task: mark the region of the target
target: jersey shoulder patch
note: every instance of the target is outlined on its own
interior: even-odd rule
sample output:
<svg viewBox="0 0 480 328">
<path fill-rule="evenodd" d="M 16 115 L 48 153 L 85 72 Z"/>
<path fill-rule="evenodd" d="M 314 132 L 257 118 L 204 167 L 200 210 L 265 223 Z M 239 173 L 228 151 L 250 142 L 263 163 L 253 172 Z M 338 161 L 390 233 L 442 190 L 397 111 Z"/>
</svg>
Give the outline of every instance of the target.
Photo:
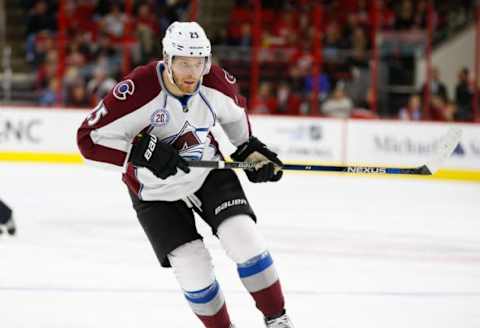
<svg viewBox="0 0 480 328">
<path fill-rule="evenodd" d="M 126 100 L 128 96 L 133 95 L 135 90 L 135 85 L 132 79 L 126 79 L 116 84 L 112 91 L 113 96 L 119 100 Z"/>
<path fill-rule="evenodd" d="M 121 81 L 115 85 L 109 93 L 104 99 L 104 103 L 107 108 L 111 109 L 115 108 L 116 111 L 131 112 L 143 106 L 161 92 L 161 85 L 159 79 L 159 73 L 157 73 L 157 66 L 158 62 L 153 62 L 146 65 L 140 66 L 135 69 Z"/>
<path fill-rule="evenodd" d="M 238 106 L 245 107 L 246 102 L 244 97 L 240 95 L 236 78 L 226 70 L 217 65 L 212 65 L 209 73 L 203 77 L 203 85 L 216 90 L 233 99 Z"/>
</svg>

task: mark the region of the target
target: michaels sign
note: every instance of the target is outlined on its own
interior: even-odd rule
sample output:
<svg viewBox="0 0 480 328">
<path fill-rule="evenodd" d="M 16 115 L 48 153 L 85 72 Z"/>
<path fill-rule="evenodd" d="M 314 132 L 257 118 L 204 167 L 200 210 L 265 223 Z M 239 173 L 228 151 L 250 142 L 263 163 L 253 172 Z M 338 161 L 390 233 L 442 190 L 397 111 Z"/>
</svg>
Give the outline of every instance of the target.
<svg viewBox="0 0 480 328">
<path fill-rule="evenodd" d="M 442 123 L 383 121 L 349 121 L 348 126 L 346 154 L 348 162 L 384 165 L 419 165 L 431 159 L 436 154 L 441 139 L 452 125 Z M 470 124 L 457 124 L 462 130 L 462 138 L 459 144 L 445 164 L 445 168 L 457 168 L 480 169 L 480 125 Z"/>
<path fill-rule="evenodd" d="M 378 136 L 380 135 L 374 135 L 374 142 L 376 149 L 382 152 L 391 153 L 402 154 L 425 155 L 429 155 L 434 154 L 438 147 L 439 139 L 423 142 L 413 138 L 407 137 L 398 138 L 390 135 Z"/>
</svg>

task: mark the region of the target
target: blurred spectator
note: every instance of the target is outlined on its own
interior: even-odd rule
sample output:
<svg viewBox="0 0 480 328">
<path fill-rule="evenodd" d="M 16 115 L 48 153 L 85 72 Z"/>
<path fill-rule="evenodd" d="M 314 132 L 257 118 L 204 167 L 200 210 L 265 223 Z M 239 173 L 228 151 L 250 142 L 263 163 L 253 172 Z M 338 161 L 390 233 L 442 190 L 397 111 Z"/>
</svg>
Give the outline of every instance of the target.
<svg viewBox="0 0 480 328">
<path fill-rule="evenodd" d="M 367 0 L 358 0 L 357 3 L 357 8 L 354 14 L 355 15 L 355 19 L 358 24 L 363 27 L 368 27 L 370 23 L 369 10 L 368 5 L 369 7 L 369 1 Z"/>
<path fill-rule="evenodd" d="M 239 45 L 242 38 L 242 26 L 245 24 L 250 24 L 252 19 L 251 14 L 251 9 L 248 1 L 235 0 L 235 5 L 230 14 L 230 17 L 228 21 L 227 34 L 227 41 L 229 45 Z"/>
<path fill-rule="evenodd" d="M 371 87 L 367 87 L 366 92 L 360 100 L 356 103 L 354 101 L 354 103 L 358 109 L 362 109 L 370 111 L 374 110 L 373 109 L 374 95 L 373 88 Z"/>
<path fill-rule="evenodd" d="M 288 83 L 284 82 L 281 82 L 278 87 L 276 95 L 276 110 L 275 114 L 286 115 L 299 115 L 300 113 L 301 97 L 292 92 Z"/>
<path fill-rule="evenodd" d="M 456 108 L 454 104 L 450 102 L 446 101 L 439 95 L 433 95 L 430 108 L 430 119 L 434 121 L 453 121 L 456 110 Z"/>
<path fill-rule="evenodd" d="M 341 118 L 346 118 L 350 117 L 353 107 L 353 103 L 351 99 L 347 95 L 344 90 L 343 84 L 338 83 L 332 94 L 324 103 L 321 108 L 322 113 L 328 117 Z"/>
<path fill-rule="evenodd" d="M 113 41 L 121 41 L 125 31 L 125 24 L 127 23 L 127 19 L 126 15 L 122 11 L 120 5 L 117 3 L 113 3 L 111 7 L 110 12 L 102 19 L 100 24 L 102 31 L 106 33 Z"/>
<path fill-rule="evenodd" d="M 272 88 L 272 83 L 264 81 L 261 82 L 259 87 L 258 96 L 254 103 L 252 107 L 252 113 L 261 114 L 273 114 L 276 110 L 276 100 L 273 95 Z"/>
<path fill-rule="evenodd" d="M 427 14 L 428 5 L 427 0 L 418 0 L 416 4 L 416 7 L 414 17 L 414 27 L 419 29 L 423 29 L 427 28 L 427 22 L 428 12 Z"/>
<path fill-rule="evenodd" d="M 156 50 L 155 48 L 158 43 L 157 40 L 160 32 L 160 28 L 153 13 L 152 9 L 147 3 L 143 3 L 138 7 L 137 18 L 135 33 L 138 39 L 140 48 L 140 59 L 141 63 L 146 63 L 153 55 Z"/>
<path fill-rule="evenodd" d="M 37 33 L 41 31 L 48 31 L 52 32 L 56 30 L 56 20 L 54 16 L 49 12 L 48 2 L 44 0 L 37 0 L 33 6 L 27 18 L 26 25 L 26 30 L 27 36 Z"/>
<path fill-rule="evenodd" d="M 69 83 L 80 78 L 85 79 L 90 73 L 89 69 L 92 67 L 87 66 L 87 57 L 81 52 L 78 43 L 71 43 L 69 46 L 68 53 L 65 59 L 65 65 L 66 63 L 64 78 L 66 83 Z"/>
<path fill-rule="evenodd" d="M 120 51 L 113 45 L 113 43 L 107 35 L 102 33 L 98 37 L 97 41 L 92 47 L 92 55 L 97 61 L 106 61 L 105 69 L 106 68 L 109 76 L 115 76 L 120 70 L 121 61 L 122 59 Z"/>
<path fill-rule="evenodd" d="M 418 121 L 422 119 L 422 110 L 420 96 L 419 96 L 415 94 L 411 95 L 406 106 L 401 108 L 399 111 L 398 118 L 402 120 Z"/>
<path fill-rule="evenodd" d="M 101 99 L 103 99 L 107 94 L 115 85 L 117 81 L 107 75 L 107 71 L 104 67 L 99 65 L 95 68 L 93 78 L 88 82 L 87 87 L 87 92 L 91 99 L 90 103 L 95 104 Z"/>
<path fill-rule="evenodd" d="M 302 94 L 304 93 L 305 83 L 305 74 L 298 66 L 294 65 L 287 65 L 289 66 L 288 73 L 288 79 L 289 85 L 292 91 L 298 94 Z"/>
<path fill-rule="evenodd" d="M 87 63 L 93 59 L 93 54 L 91 46 L 92 42 L 93 42 L 91 34 L 86 32 L 77 31 L 70 36 L 71 39 L 67 47 L 68 49 L 67 51 L 70 53 L 78 52 L 84 59 Z"/>
<path fill-rule="evenodd" d="M 443 102 L 447 103 L 449 99 L 448 94 L 448 92 L 445 83 L 440 80 L 440 74 L 438 68 L 434 67 L 433 67 L 431 71 L 431 80 L 430 87 L 431 97 L 437 96 L 441 98 L 442 98 Z M 422 94 L 423 96 L 426 86 L 426 84 L 423 85 L 423 90 Z"/>
<path fill-rule="evenodd" d="M 309 74 L 305 77 L 305 81 L 304 92 L 309 93 L 313 92 L 313 82 L 317 83 L 317 85 L 319 96 L 320 101 L 322 101 L 326 99 L 331 90 L 331 85 L 329 77 L 327 74 L 321 73 L 321 74 L 314 77 L 310 74 Z"/>
<path fill-rule="evenodd" d="M 74 0 L 63 0 L 64 4 L 64 15 L 67 33 L 72 34 L 88 34 L 92 40 L 97 30 L 97 26 L 94 21 L 94 17 L 96 4 L 96 0 L 84 0 L 80 1 Z"/>
<path fill-rule="evenodd" d="M 110 10 L 112 2 L 112 0 L 97 0 L 96 6 L 95 9 L 95 13 L 100 17 L 104 16 L 108 14 Z"/>
<path fill-rule="evenodd" d="M 46 59 L 38 69 L 36 76 L 36 83 L 37 89 L 42 89 L 46 88 L 49 84 L 51 79 L 55 78 L 57 73 L 58 65 L 58 52 L 55 50 L 50 50 L 47 54 Z"/>
<path fill-rule="evenodd" d="M 240 31 L 240 35 L 238 41 L 237 39 L 238 44 L 236 45 L 246 47 L 251 46 L 252 43 L 251 26 L 249 23 L 243 23 L 241 26 Z"/>
<path fill-rule="evenodd" d="M 356 107 L 359 107 L 367 109 L 371 109 L 371 101 L 368 100 L 369 91 L 371 82 L 370 79 L 370 71 L 366 68 L 360 68 L 355 66 L 351 69 L 352 77 L 346 84 L 346 91 L 350 96 Z"/>
<path fill-rule="evenodd" d="M 402 0 L 396 17 L 395 20 L 394 28 L 397 30 L 407 30 L 412 28 L 415 26 L 415 22 L 414 9 L 413 4 L 411 0 Z"/>
<path fill-rule="evenodd" d="M 383 13 L 382 14 L 381 20 L 382 28 L 386 30 L 390 30 L 394 28 L 395 22 L 395 12 L 393 9 L 391 4 L 393 1 L 388 0 L 378 1 L 377 4 L 379 6 L 378 10 Z"/>
<path fill-rule="evenodd" d="M 324 57 L 325 61 L 329 61 L 334 62 L 338 61 L 339 54 L 340 50 L 347 48 L 346 41 L 342 39 L 341 30 L 339 26 L 336 22 L 331 22 L 327 27 L 325 34 L 325 38 L 323 43 Z"/>
<path fill-rule="evenodd" d="M 473 99 L 474 91 L 474 86 L 470 80 L 468 68 L 463 68 L 458 74 L 458 82 L 456 86 L 455 93 L 455 102 L 457 107 L 457 111 L 455 115 L 455 120 L 462 121 L 471 121 L 473 117 L 472 103 Z"/>
<path fill-rule="evenodd" d="M 81 79 L 77 79 L 70 84 L 66 86 L 65 101 L 65 105 L 76 108 L 86 108 L 92 105 L 86 91 L 84 81 Z"/>
<path fill-rule="evenodd" d="M 370 55 L 368 51 L 369 45 L 368 39 L 364 29 L 357 27 L 352 31 L 351 44 L 351 53 L 349 57 L 350 64 L 354 67 L 362 68 L 367 70 L 369 66 L 369 57 Z"/>
<path fill-rule="evenodd" d="M 56 50 L 56 46 L 54 40 L 54 36 L 48 31 L 43 30 L 33 35 L 31 39 L 32 43 L 29 45 L 30 39 L 27 39 L 26 52 L 26 58 L 29 63 L 33 65 L 34 68 L 36 68 L 43 63 L 46 57 L 47 52 L 51 50 Z"/>
<path fill-rule="evenodd" d="M 300 47 L 296 48 L 289 61 L 288 65 L 290 69 L 298 70 L 298 75 L 303 78 L 310 72 L 313 61 L 313 56 L 310 43 L 303 43 Z"/>
<path fill-rule="evenodd" d="M 42 106 L 53 106 L 59 104 L 61 99 L 59 99 L 58 94 L 58 80 L 55 78 L 53 78 L 48 81 L 48 85 L 40 91 L 39 100 L 39 105 Z"/>
<path fill-rule="evenodd" d="M 297 27 L 297 23 L 293 12 L 288 10 L 276 16 L 277 17 L 272 28 L 271 35 L 269 42 L 268 41 L 269 46 L 278 47 L 283 47 L 292 46 L 295 36 L 298 32 Z"/>
<path fill-rule="evenodd" d="M 191 0 L 157 0 L 157 2 L 164 3 L 164 7 L 165 5 L 167 10 L 166 14 L 170 22 L 177 21 L 185 21 L 189 18 L 185 17 L 188 13 L 188 10 L 190 7 Z"/>
</svg>

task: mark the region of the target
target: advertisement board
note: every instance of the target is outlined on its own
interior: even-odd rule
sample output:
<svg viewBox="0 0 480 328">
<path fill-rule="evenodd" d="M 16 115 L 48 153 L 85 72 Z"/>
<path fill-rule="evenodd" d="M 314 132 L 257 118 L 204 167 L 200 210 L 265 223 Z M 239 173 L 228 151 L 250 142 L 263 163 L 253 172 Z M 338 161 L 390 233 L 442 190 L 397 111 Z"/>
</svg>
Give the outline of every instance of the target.
<svg viewBox="0 0 480 328">
<path fill-rule="evenodd" d="M 364 163 L 382 165 L 392 165 L 413 166 L 425 163 L 432 158 L 437 150 L 440 138 L 447 132 L 450 125 L 442 123 L 418 123 L 390 121 L 348 121 L 346 150 L 346 160 L 350 163 Z M 469 124 L 455 124 L 462 128 L 462 139 L 452 155 L 445 163 L 445 168 L 480 169 L 480 126 Z"/>
<path fill-rule="evenodd" d="M 256 116 L 252 118 L 253 133 L 280 155 L 278 156 L 286 161 L 321 162 L 333 162 L 338 163 L 342 161 L 342 135 L 343 121 L 334 119 L 303 118 L 289 117 L 261 116 Z"/>
<path fill-rule="evenodd" d="M 344 120 L 317 118 L 252 115 L 250 119 L 253 134 L 275 151 L 284 162 L 309 164 L 345 164 L 401 167 L 422 165 L 432 158 L 437 149 L 439 141 L 452 124 L 439 123 L 366 120 Z M 75 110 L 28 108 L 5 108 L 0 109 L 0 160 L 49 162 L 58 163 L 83 163 L 76 144 L 76 131 L 87 114 L 87 110 Z M 444 166 L 447 170 L 461 172 L 463 179 L 480 179 L 480 125 L 470 124 L 456 124 L 462 128 L 463 135 L 459 145 Z M 232 153 L 235 149 L 217 123 L 213 132 L 225 155 Z M 455 178 L 456 174 L 450 174 L 448 178 Z M 465 176 L 465 172 L 473 173 Z"/>
<path fill-rule="evenodd" d="M 87 113 L 86 111 L 33 109 L 24 108 L 20 109 L 0 109 L 0 151 L 5 152 L 45 152 L 74 153 L 78 152 L 76 144 L 76 130 Z"/>
</svg>

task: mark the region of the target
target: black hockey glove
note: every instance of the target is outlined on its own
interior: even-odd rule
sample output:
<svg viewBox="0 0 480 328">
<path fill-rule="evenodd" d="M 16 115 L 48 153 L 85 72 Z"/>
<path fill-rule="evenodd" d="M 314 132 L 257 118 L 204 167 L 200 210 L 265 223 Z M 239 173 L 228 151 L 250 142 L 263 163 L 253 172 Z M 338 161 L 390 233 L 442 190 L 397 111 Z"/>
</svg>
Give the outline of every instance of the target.
<svg viewBox="0 0 480 328">
<path fill-rule="evenodd" d="M 6 222 L 0 222 L 0 232 L 0 236 L 3 232 L 7 232 L 10 235 L 15 235 L 16 233 L 16 227 L 13 217 L 9 217 L 9 218 L 4 221 Z M 0 218 L 0 221 L 1 221 L 2 218 Z"/>
<path fill-rule="evenodd" d="M 149 134 L 137 136 L 131 151 L 129 161 L 136 166 L 148 168 L 154 175 L 161 179 L 165 179 L 177 173 L 177 167 L 186 173 L 190 173 L 190 169 L 187 161 L 183 159 L 171 145 L 159 142 L 157 137 Z"/>
<path fill-rule="evenodd" d="M 0 236 L 3 232 L 7 232 L 10 235 L 15 235 L 16 231 L 16 226 L 14 221 L 13 218 L 12 210 L 5 204 L 0 200 Z"/>
<path fill-rule="evenodd" d="M 279 181 L 283 174 L 282 169 L 283 163 L 278 159 L 277 154 L 267 148 L 268 147 L 256 138 L 252 136 L 249 141 L 239 146 L 235 152 L 231 154 L 231 158 L 237 161 L 255 162 L 255 169 L 251 169 L 245 170 L 247 176 L 250 181 L 256 183 L 256 182 Z"/>
</svg>

